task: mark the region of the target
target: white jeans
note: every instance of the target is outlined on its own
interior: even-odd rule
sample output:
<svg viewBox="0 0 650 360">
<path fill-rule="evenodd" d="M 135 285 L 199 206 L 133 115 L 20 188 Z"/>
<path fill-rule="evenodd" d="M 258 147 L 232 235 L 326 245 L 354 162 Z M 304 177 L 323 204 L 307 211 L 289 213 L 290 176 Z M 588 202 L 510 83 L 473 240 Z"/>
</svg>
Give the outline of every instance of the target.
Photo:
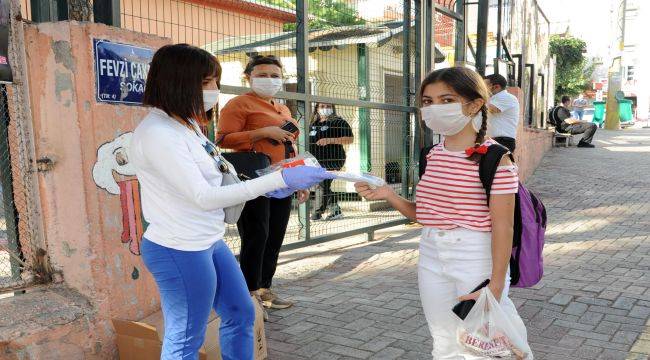
<svg viewBox="0 0 650 360">
<path fill-rule="evenodd" d="M 457 328 L 461 321 L 451 310 L 458 301 L 458 297 L 467 294 L 485 280 L 490 278 L 492 269 L 491 242 L 491 232 L 481 232 L 460 228 L 449 230 L 440 230 L 425 226 L 422 234 L 418 270 L 418 279 L 420 296 L 424 311 L 433 340 L 433 359 L 450 359 L 459 360 L 483 358 L 466 353 L 457 342 Z M 525 326 L 518 314 L 513 302 L 507 297 L 509 288 L 509 275 L 507 275 L 506 286 L 502 294 L 500 302 L 504 310 L 513 316 L 516 328 L 521 328 L 520 332 L 525 334 Z"/>
</svg>

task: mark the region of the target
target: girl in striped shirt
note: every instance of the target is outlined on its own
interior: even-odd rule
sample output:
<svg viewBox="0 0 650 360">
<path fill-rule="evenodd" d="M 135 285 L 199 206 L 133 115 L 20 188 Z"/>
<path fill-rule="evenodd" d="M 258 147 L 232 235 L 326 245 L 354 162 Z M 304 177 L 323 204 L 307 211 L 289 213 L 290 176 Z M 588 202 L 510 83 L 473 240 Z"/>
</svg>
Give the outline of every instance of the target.
<svg viewBox="0 0 650 360">
<path fill-rule="evenodd" d="M 491 191 L 489 205 L 478 172 L 478 162 L 483 151 L 495 142 L 486 138 L 488 91 L 480 75 L 462 66 L 433 71 L 424 79 L 419 92 L 422 120 L 433 132 L 444 136 L 444 141 L 433 148 L 427 157 L 427 168 L 417 187 L 415 203 L 397 195 L 388 185 L 373 189 L 363 183 L 354 184 L 360 195 L 369 200 L 385 200 L 407 217 L 416 220 L 424 226 L 420 247 L 418 278 L 421 300 L 434 344 L 432 354 L 434 359 L 477 359 L 458 344 L 456 334 L 460 320 L 451 310 L 458 301 L 478 298 L 479 292 L 469 293 L 485 280 L 490 279 L 488 287 L 514 321 L 519 333 L 526 334 L 526 329 L 512 301 L 508 297 L 509 281 L 509 263 L 512 246 L 515 198 L 518 187 L 517 167 L 505 156 L 501 161 Z"/>
</svg>

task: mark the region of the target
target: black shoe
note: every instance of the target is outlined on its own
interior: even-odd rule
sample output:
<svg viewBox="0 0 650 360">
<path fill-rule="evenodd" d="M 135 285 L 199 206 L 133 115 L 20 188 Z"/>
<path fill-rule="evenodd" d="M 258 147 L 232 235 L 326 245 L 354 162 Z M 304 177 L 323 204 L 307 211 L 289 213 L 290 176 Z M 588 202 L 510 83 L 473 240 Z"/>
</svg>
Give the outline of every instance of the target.
<svg viewBox="0 0 650 360">
<path fill-rule="evenodd" d="M 317 221 L 322 219 L 322 212 L 317 211 L 312 215 L 310 219 L 313 221 Z"/>
<path fill-rule="evenodd" d="M 588 143 L 580 141 L 577 146 L 577 147 L 582 148 L 595 148 L 595 145 Z"/>
</svg>

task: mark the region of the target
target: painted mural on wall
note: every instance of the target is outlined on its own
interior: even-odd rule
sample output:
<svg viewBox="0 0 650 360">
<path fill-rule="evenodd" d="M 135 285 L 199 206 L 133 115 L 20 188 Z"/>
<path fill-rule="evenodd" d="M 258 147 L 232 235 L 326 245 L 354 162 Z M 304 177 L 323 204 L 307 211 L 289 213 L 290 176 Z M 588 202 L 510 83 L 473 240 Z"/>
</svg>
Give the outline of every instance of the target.
<svg viewBox="0 0 650 360">
<path fill-rule="evenodd" d="M 147 224 L 142 215 L 141 199 L 139 183 L 135 176 L 135 171 L 128 158 L 128 150 L 133 132 L 127 132 L 100 146 L 97 151 L 97 159 L 92 172 L 94 182 L 100 188 L 112 195 L 119 195 L 122 214 L 122 223 L 121 242 L 128 245 L 130 252 L 136 255 L 140 255 L 140 243 Z"/>
</svg>

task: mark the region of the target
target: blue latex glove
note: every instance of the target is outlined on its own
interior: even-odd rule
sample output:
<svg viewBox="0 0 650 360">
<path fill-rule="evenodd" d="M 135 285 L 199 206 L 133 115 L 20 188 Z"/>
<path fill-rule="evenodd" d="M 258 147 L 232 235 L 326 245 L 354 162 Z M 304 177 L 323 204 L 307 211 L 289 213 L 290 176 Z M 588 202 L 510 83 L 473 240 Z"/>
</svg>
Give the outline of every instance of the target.
<svg viewBox="0 0 650 360">
<path fill-rule="evenodd" d="M 302 190 L 307 189 L 322 182 L 323 181 L 329 179 L 336 179 L 335 175 L 328 172 L 323 168 L 319 167 L 303 166 L 299 166 L 297 167 L 284 169 L 282 172 L 283 179 L 289 188 L 295 190 Z"/>
<path fill-rule="evenodd" d="M 269 198 L 283 199 L 288 197 L 292 195 L 295 191 L 295 190 L 288 188 L 282 188 L 284 189 L 280 189 L 267 193 L 265 196 Z"/>
</svg>

